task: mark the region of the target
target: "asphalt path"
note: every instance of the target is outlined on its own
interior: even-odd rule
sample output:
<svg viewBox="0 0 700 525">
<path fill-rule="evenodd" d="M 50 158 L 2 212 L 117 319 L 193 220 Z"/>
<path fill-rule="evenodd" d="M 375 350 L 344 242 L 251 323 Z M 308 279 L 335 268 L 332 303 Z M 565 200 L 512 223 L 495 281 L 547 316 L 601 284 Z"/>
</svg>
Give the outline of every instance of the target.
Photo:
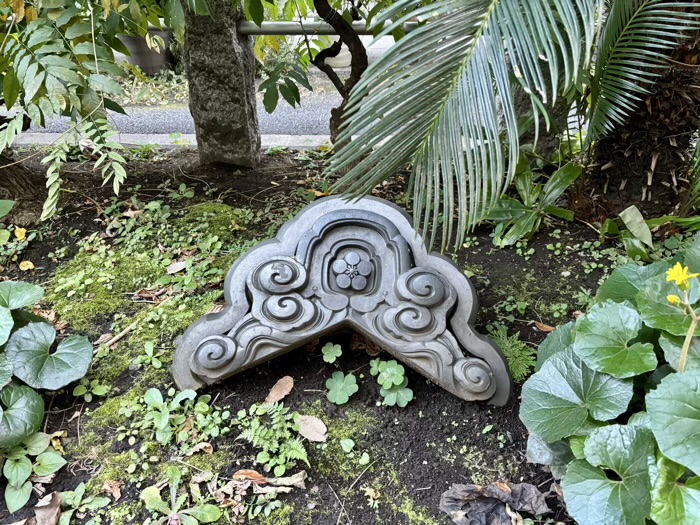
<svg viewBox="0 0 700 525">
<path fill-rule="evenodd" d="M 260 100 L 258 102 L 258 115 L 261 135 L 329 135 L 330 110 L 340 104 L 341 97 L 333 92 L 312 93 L 302 95 L 302 104 L 294 109 L 281 99 L 277 108 L 271 115 L 266 112 Z M 194 133 L 194 123 L 186 104 L 169 104 L 161 106 L 130 106 L 126 108 L 127 115 L 112 113 L 111 118 L 116 128 L 122 133 L 157 134 L 167 134 L 178 133 L 187 134 Z M 49 119 L 45 128 L 36 128 L 28 131 L 61 133 L 67 129 L 68 120 L 60 118 Z"/>
</svg>

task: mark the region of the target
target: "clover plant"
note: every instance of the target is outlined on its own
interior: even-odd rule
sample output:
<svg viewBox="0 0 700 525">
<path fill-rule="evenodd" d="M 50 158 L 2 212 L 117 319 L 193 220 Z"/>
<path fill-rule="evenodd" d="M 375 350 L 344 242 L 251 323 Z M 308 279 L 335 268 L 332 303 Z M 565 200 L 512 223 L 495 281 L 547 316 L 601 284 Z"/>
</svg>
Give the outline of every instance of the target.
<svg viewBox="0 0 700 525">
<path fill-rule="evenodd" d="M 44 401 L 35 389 L 57 390 L 83 377 L 89 368 L 93 354 L 92 346 L 86 337 L 78 336 L 65 337 L 54 349 L 56 331 L 46 320 L 26 310 L 40 300 L 45 292 L 41 287 L 26 283 L 8 281 L 0 283 L 0 448 L 6 449 L 17 445 L 39 430 L 44 416 Z"/>
<path fill-rule="evenodd" d="M 22 508 L 29 500 L 32 490 L 31 475 L 48 476 L 56 472 L 67 463 L 62 456 L 55 451 L 51 445 L 51 436 L 44 433 L 38 432 L 23 438 L 19 443 L 11 447 L 0 449 L 0 466 L 2 474 L 0 476 L 5 478 L 7 482 L 4 495 L 6 505 L 9 512 L 13 513 Z M 29 458 L 34 456 L 34 462 Z"/>
<path fill-rule="evenodd" d="M 588 313 L 552 332 L 540 346 L 536 373 L 523 385 L 520 417 L 529 431 L 528 456 L 532 461 L 549 465 L 555 477 L 560 478 L 567 510 L 580 525 L 643 525 L 652 521 L 659 525 L 688 525 L 700 523 L 700 328 L 700 273 L 691 273 L 691 269 L 700 271 L 700 235 L 688 248 L 673 259 L 644 266 L 629 264 L 617 268 L 601 286 Z"/>
</svg>

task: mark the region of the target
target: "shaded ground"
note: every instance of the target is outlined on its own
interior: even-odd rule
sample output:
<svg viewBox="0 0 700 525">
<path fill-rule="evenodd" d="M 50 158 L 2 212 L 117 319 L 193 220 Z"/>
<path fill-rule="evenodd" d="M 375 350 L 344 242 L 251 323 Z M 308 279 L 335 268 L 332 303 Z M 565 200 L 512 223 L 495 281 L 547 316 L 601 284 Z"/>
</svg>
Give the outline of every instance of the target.
<svg viewBox="0 0 700 525">
<path fill-rule="evenodd" d="M 48 490 L 68 490 L 85 480 L 91 493 L 99 493 L 106 481 L 122 483 L 122 499 L 101 511 L 105 523 L 124 524 L 141 523 L 148 515 L 137 499 L 143 488 L 162 479 L 166 464 L 178 465 L 186 477 L 207 470 L 226 478 L 241 468 L 254 468 L 255 450 L 237 438 L 238 430 L 212 441 L 214 454 L 181 455 L 176 446 L 161 446 L 140 436 L 133 445 L 116 439 L 119 427 L 129 428 L 135 419 L 119 411 L 151 387 L 165 391 L 172 383 L 168 368 L 176 339 L 188 325 L 221 302 L 221 284 L 225 271 L 242 252 L 271 235 L 324 186 L 318 175 L 324 155 L 310 153 L 267 156 L 258 171 L 241 173 L 222 168 L 198 168 L 195 154 L 161 155 L 145 152 L 143 160 L 129 162 L 130 179 L 120 199 L 114 199 L 84 164 L 69 165 L 62 212 L 22 252 L 3 256 L 4 278 L 28 279 L 47 287 L 48 294 L 41 309 L 55 318 L 64 333 L 80 332 L 102 341 L 123 332 L 123 338 L 109 348 L 100 348 L 88 377 L 112 388 L 107 395 L 87 403 L 71 395 L 72 387 L 48 400 L 47 431 L 67 430 L 63 443 L 70 466 L 61 471 Z M 269 517 L 249 521 L 255 523 L 334 525 L 338 523 L 373 524 L 446 524 L 450 521 L 438 512 L 439 495 L 453 483 L 486 483 L 500 479 L 533 483 L 546 492 L 553 481 L 547 471 L 525 462 L 526 431 L 518 419 L 519 384 L 510 403 L 503 409 L 463 402 L 409 370 L 407 379 L 416 396 L 406 409 L 380 407 L 379 387 L 369 373 L 369 355 L 350 349 L 350 334 L 337 334 L 208 389 L 216 405 L 234 413 L 264 399 L 275 382 L 285 375 L 293 376 L 296 386 L 284 403 L 293 410 L 320 417 L 328 426 L 329 440 L 324 446 L 307 443 L 310 464 L 307 488 L 281 497 L 282 506 Z M 543 329 L 569 320 L 585 305 L 612 264 L 626 260 L 615 246 L 599 246 L 596 233 L 584 224 L 554 222 L 528 242 L 507 250 L 494 249 L 486 229 L 478 231 L 453 258 L 477 286 L 482 306 L 477 326 L 482 333 L 502 322 L 511 336 L 519 333 L 521 339 L 499 340 L 515 366 L 527 369 L 531 350 L 545 336 Z M 360 390 L 345 406 L 335 406 L 325 399 L 325 382 L 336 369 L 357 374 Z M 163 368 L 132 365 L 149 341 L 162 353 Z M 327 341 L 342 344 L 344 354 L 334 366 L 321 360 L 320 346 Z M 405 204 L 404 185 L 401 180 L 384 187 L 377 195 Z M 0 501 L 0 523 L 9 523 L 30 515 L 29 508 L 10 518 Z M 192 269 L 168 274 L 170 264 L 192 258 Z M 343 452 L 339 444 L 343 438 L 356 442 L 352 453 Z M 555 497 L 549 499 L 558 519 L 567 520 Z M 23 273 L 18 269 L 21 261 L 31 261 L 37 269 Z M 371 460 L 363 465 L 359 459 L 365 451 Z"/>
</svg>

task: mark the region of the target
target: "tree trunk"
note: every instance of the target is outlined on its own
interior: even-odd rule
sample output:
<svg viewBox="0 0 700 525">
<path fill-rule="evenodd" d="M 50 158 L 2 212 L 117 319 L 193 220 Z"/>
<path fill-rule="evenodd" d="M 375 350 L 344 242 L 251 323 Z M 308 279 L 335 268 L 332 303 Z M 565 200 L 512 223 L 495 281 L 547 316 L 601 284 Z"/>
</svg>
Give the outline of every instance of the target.
<svg viewBox="0 0 700 525">
<path fill-rule="evenodd" d="M 336 150 L 343 146 L 337 143 L 344 117 L 345 109 L 352 89 L 357 83 L 368 66 L 368 60 L 366 50 L 359 36 L 348 22 L 335 10 L 330 6 L 327 0 L 314 0 L 314 6 L 318 15 L 327 23 L 335 29 L 343 44 L 347 46 L 351 54 L 351 69 L 350 76 L 343 84 L 343 90 L 338 86 L 337 75 L 331 70 L 332 74 L 326 71 L 331 68 L 321 61 L 325 68 L 314 61 L 314 64 L 327 74 L 331 79 L 343 98 L 341 105 L 331 111 L 330 128 L 331 140 L 335 145 Z"/>
<path fill-rule="evenodd" d="M 11 213 L 3 221 L 23 225 L 36 224 L 39 220 L 43 202 L 46 198 L 45 181 L 43 175 L 38 175 L 20 164 L 16 164 L 9 158 L 0 154 L 0 199 L 14 200 L 16 203 Z"/>
</svg>

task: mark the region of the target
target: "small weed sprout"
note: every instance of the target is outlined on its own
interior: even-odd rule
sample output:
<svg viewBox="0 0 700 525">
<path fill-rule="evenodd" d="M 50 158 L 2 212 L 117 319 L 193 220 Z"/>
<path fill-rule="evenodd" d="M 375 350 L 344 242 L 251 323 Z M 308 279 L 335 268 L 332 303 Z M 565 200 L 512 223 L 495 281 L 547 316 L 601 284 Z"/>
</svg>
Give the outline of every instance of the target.
<svg viewBox="0 0 700 525">
<path fill-rule="evenodd" d="M 99 384 L 99 380 L 93 380 L 91 381 L 86 378 L 82 378 L 77 386 L 73 390 L 73 395 L 76 397 L 83 397 L 84 401 L 89 403 L 93 400 L 93 396 L 105 396 L 109 391 L 109 387 L 105 385 Z"/>
</svg>

